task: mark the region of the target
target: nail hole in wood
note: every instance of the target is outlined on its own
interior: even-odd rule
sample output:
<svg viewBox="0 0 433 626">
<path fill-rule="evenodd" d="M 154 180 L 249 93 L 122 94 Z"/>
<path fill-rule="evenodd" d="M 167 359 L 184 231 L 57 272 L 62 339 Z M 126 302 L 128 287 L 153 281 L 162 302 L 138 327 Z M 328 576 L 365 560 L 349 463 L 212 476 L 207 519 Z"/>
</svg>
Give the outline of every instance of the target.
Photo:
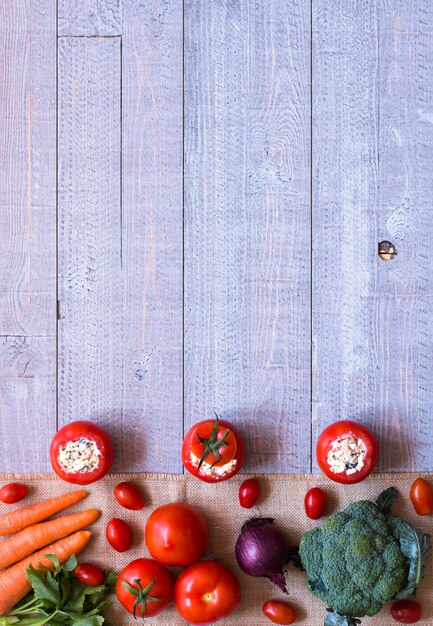
<svg viewBox="0 0 433 626">
<path fill-rule="evenodd" d="M 382 260 L 387 261 L 394 259 L 397 254 L 396 248 L 395 248 L 394 244 L 388 241 L 381 241 L 378 245 L 378 255 Z"/>
</svg>

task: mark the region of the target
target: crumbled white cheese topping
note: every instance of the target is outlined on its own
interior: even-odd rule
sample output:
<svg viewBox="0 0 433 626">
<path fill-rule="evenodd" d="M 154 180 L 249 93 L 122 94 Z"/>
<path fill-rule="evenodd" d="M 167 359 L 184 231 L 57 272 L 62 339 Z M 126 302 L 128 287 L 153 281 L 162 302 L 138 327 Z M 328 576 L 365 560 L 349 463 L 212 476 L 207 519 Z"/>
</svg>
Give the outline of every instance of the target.
<svg viewBox="0 0 433 626">
<path fill-rule="evenodd" d="M 64 471 L 68 473 L 85 473 L 92 471 L 98 467 L 101 453 L 95 442 L 82 437 L 81 439 L 67 442 L 64 446 L 59 447 L 58 461 Z"/>
<path fill-rule="evenodd" d="M 360 439 L 352 435 L 348 435 L 336 440 L 331 444 L 331 448 L 328 453 L 327 460 L 331 471 L 336 474 L 344 472 L 348 475 L 354 474 L 362 469 L 364 465 L 365 457 L 367 451 L 364 442 Z"/>
<path fill-rule="evenodd" d="M 233 459 L 225 464 L 221 466 L 214 465 L 213 467 L 205 461 L 201 466 L 202 467 L 198 470 L 200 474 L 205 475 L 210 475 L 217 477 L 221 477 L 228 473 L 233 471 L 237 463 L 237 459 Z M 198 466 L 200 459 L 191 452 L 190 453 L 190 459 L 193 464 Z"/>
</svg>

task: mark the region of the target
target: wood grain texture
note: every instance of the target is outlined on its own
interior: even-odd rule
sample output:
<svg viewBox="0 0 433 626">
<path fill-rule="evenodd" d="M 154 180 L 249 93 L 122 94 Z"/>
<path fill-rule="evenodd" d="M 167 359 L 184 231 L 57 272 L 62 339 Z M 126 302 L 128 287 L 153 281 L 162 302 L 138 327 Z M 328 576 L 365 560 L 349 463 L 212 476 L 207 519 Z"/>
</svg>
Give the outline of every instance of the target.
<svg viewBox="0 0 433 626">
<path fill-rule="evenodd" d="M 68 36 L 115 36 L 121 34 L 121 7 L 120 0 L 58 0 L 58 25 L 59 35 Z M 126 7 L 130 2 L 130 0 L 125 0 Z"/>
<path fill-rule="evenodd" d="M 56 151 L 56 0 L 24 0 L 20 2 L 0 2 L 0 53 L 2 61 L 0 71 L 0 231 L 1 235 L 0 268 L 0 468 L 9 471 L 47 471 L 49 467 L 47 448 L 56 423 L 56 338 Z"/>
<path fill-rule="evenodd" d="M 316 0 L 313 5 L 313 321 L 313 423 L 314 441 L 325 426 L 336 419 L 357 418 L 375 427 L 379 410 L 380 380 L 379 329 L 375 298 L 377 283 L 377 148 L 377 58 L 378 22 L 377 3 L 372 0 L 361 0 L 354 11 L 354 3 L 341 0 L 332 3 Z"/>
<path fill-rule="evenodd" d="M 7 336 L 0 338 L 0 471 L 15 472 L 45 472 L 50 470 L 49 455 L 49 447 L 50 441 L 55 432 L 56 422 L 56 353 L 55 338 L 47 337 L 35 337 L 31 338 Z"/>
<path fill-rule="evenodd" d="M 291 1 L 290 10 L 282 0 L 199 3 L 189 0 L 185 3 L 185 419 L 185 429 L 197 420 L 212 416 L 214 409 L 240 426 L 247 439 L 249 471 L 304 471 L 310 468 L 310 415 L 309 366 L 310 335 L 309 288 L 310 233 L 309 194 L 310 70 L 309 4 Z"/>
<path fill-rule="evenodd" d="M 2 60 L 0 75 L 0 135 L 1 139 L 0 160 L 0 226 L 1 238 L 0 261 L 0 335 L 54 335 L 56 322 L 56 244 L 55 240 L 56 218 L 56 157 L 55 153 L 56 105 L 56 65 L 55 36 L 56 4 L 54 0 L 24 0 L 20 2 L 0 2 L 0 52 Z"/>
<path fill-rule="evenodd" d="M 399 445 L 397 450 L 390 446 L 385 457 L 386 467 L 429 471 L 433 468 L 431 445 L 433 441 L 432 399 L 433 373 L 430 362 L 433 351 L 433 248 L 432 244 L 433 216 L 433 5 L 426 0 L 394 0 L 380 7 L 379 18 L 380 37 L 378 49 L 379 64 L 378 81 L 380 87 L 378 108 L 379 130 L 378 176 L 379 180 L 378 213 L 378 239 L 388 239 L 396 245 L 398 254 L 394 261 L 378 263 L 378 308 L 380 335 L 381 384 L 381 403 L 388 428 L 397 430 Z"/>
<path fill-rule="evenodd" d="M 144 450 L 137 468 L 143 471 L 180 472 L 182 466 L 179 453 L 182 436 L 182 253 L 183 246 L 182 171 L 182 3 L 178 0 L 161 0 L 151 3 L 134 0 L 124 4 L 123 23 L 123 267 L 123 384 L 122 417 L 134 436 L 124 437 L 125 449 L 133 448 L 135 458 Z"/>
<path fill-rule="evenodd" d="M 431 97 L 432 42 L 430 37 L 432 9 L 427 2 L 394 0 L 380 5 L 373 0 L 359 2 L 315 0 L 313 15 L 313 153 L 314 157 L 313 176 L 313 418 L 314 440 L 325 426 L 336 418 L 354 418 L 369 424 L 381 437 L 381 470 L 431 470 L 431 446 L 433 425 L 428 414 L 433 377 L 427 364 L 432 342 L 431 285 L 428 280 L 433 268 L 429 254 L 432 223 L 431 196 L 433 179 L 430 166 L 432 154 Z M 396 260 L 384 262 L 377 255 L 378 241 L 389 238 L 399 248 Z"/>
<path fill-rule="evenodd" d="M 121 411 L 123 391 L 122 386 L 122 317 L 120 150 L 120 38 L 60 38 L 59 45 L 59 288 L 60 309 L 59 332 L 59 425 L 75 419 L 91 419 L 107 426 L 120 446 L 117 452 L 118 466 L 126 470 L 135 459 L 126 456 L 121 444 Z"/>
</svg>

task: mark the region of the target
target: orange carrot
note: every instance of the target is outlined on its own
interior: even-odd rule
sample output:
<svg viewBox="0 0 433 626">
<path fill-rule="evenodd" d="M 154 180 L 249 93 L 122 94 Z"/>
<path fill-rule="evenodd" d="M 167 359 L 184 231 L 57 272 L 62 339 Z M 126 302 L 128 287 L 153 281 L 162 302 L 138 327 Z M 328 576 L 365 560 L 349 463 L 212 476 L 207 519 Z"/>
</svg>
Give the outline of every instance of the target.
<svg viewBox="0 0 433 626">
<path fill-rule="evenodd" d="M 48 518 L 62 510 L 82 500 L 88 495 L 87 491 L 82 490 L 71 492 L 61 496 L 4 514 L 0 518 L 0 536 L 20 531 L 30 525 L 39 522 Z"/>
<path fill-rule="evenodd" d="M 81 512 L 56 518 L 50 521 L 32 525 L 0 542 L 0 570 L 5 568 L 23 559 L 42 547 L 54 542 L 93 523 L 99 517 L 99 511 L 95 509 L 90 509 Z"/>
<path fill-rule="evenodd" d="M 61 564 L 66 562 L 73 554 L 78 554 L 87 544 L 91 536 L 91 531 L 79 531 L 46 547 L 0 573 L 0 616 L 9 611 L 31 590 L 31 585 L 26 576 L 26 570 L 31 563 L 37 569 L 40 565 L 52 567 L 52 562 L 47 559 L 44 555 L 49 554 L 56 554 Z"/>
</svg>

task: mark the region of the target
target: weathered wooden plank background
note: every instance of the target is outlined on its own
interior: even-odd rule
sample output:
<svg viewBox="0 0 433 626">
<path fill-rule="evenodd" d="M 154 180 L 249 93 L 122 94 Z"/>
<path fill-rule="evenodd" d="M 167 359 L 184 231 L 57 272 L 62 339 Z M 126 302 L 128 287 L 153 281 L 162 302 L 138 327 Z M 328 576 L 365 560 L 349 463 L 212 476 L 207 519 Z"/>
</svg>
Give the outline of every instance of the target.
<svg viewBox="0 0 433 626">
<path fill-rule="evenodd" d="M 433 40 L 433 5 L 422 0 L 381 2 L 366 0 L 358 2 L 316 0 L 313 5 L 313 210 L 312 214 L 313 254 L 313 423 L 314 439 L 333 418 L 360 418 L 379 433 L 382 445 L 380 465 L 382 469 L 428 469 L 432 467 L 433 421 L 431 417 L 433 376 L 430 365 L 433 333 L 431 236 L 433 232 L 433 172 L 431 166 L 433 155 Z M 378 243 L 383 240 L 394 242 L 398 253 L 394 260 L 384 261 L 378 258 Z"/>
<path fill-rule="evenodd" d="M 1 234 L 0 259 L 0 467 L 23 471 L 43 471 L 49 468 L 48 452 L 49 440 L 56 430 L 56 12 L 55 1 L 0 2 L 0 230 Z"/>
<path fill-rule="evenodd" d="M 187 428 L 202 415 L 212 415 L 213 407 L 224 416 L 236 418 L 247 436 L 250 469 L 260 471 L 305 471 L 310 469 L 310 370 L 309 365 L 310 343 L 310 199 L 309 195 L 310 107 L 309 72 L 310 65 L 309 10 L 307 3 L 294 4 L 289 12 L 285 0 L 273 0 L 267 3 L 235 2 L 206 3 L 187 0 L 185 8 L 186 25 L 185 32 L 185 424 Z"/>
<path fill-rule="evenodd" d="M 251 2 L 247 0 L 154 0 L 11 0 L 0 7 L 1 72 L 0 77 L 0 224 L 2 236 L 0 275 L 0 471 L 43 471 L 49 468 L 47 449 L 55 428 L 77 417 L 96 420 L 115 434 L 118 470 L 181 471 L 179 448 L 183 433 L 193 422 L 217 411 L 239 424 L 247 437 L 249 471 L 315 471 L 314 445 L 321 428 L 336 418 L 357 418 L 370 424 L 381 436 L 381 470 L 433 470 L 432 369 L 429 364 L 433 339 L 431 238 L 433 233 L 433 5 L 427 0 L 327 0 Z M 386 263 L 376 254 L 383 239 L 396 245 L 398 256 Z"/>
</svg>

